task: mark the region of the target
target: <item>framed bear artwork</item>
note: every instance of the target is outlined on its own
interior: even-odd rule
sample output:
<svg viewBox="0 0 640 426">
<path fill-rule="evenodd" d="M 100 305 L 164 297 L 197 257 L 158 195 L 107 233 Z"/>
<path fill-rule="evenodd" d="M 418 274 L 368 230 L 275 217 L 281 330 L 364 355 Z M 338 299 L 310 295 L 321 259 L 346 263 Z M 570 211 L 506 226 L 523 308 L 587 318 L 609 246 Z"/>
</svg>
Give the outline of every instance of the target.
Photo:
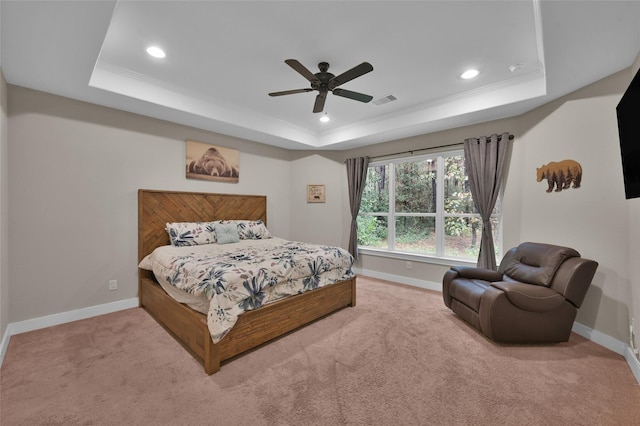
<svg viewBox="0 0 640 426">
<path fill-rule="evenodd" d="M 324 203 L 326 199 L 325 190 L 325 185 L 317 184 L 308 184 L 307 187 L 307 203 Z"/>
<path fill-rule="evenodd" d="M 186 140 L 186 178 L 235 183 L 239 183 L 239 151 L 234 149 L 193 141 Z"/>
</svg>

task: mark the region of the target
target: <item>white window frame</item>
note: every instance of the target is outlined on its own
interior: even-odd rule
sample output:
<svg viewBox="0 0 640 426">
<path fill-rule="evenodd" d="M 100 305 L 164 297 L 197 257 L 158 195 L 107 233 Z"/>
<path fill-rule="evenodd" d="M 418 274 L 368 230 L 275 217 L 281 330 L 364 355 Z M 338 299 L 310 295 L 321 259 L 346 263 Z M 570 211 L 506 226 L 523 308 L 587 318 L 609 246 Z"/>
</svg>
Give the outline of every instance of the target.
<svg viewBox="0 0 640 426">
<path fill-rule="evenodd" d="M 464 156 L 464 149 L 453 149 L 455 150 L 442 151 L 407 157 L 399 157 L 391 159 L 370 162 L 368 167 L 373 167 L 385 165 L 389 165 L 388 175 L 389 207 L 389 212 L 359 212 L 359 215 L 383 217 L 387 217 L 387 241 L 388 245 L 387 249 L 362 246 L 358 246 L 359 252 L 363 254 L 397 259 L 409 261 L 414 261 L 438 264 L 450 266 L 463 264 L 476 265 L 477 259 L 458 257 L 448 257 L 444 256 L 445 237 L 444 218 L 453 217 L 476 217 L 481 220 L 480 214 L 464 213 L 444 213 L 444 201 L 445 157 L 460 155 Z M 395 165 L 399 163 L 424 161 L 429 159 L 436 160 L 437 173 L 436 188 L 436 213 L 404 213 L 396 214 L 395 209 Z M 436 241 L 436 251 L 435 255 L 407 252 L 395 249 L 395 219 L 400 216 L 435 217 Z M 502 209 L 500 208 L 498 214 L 493 214 L 491 218 L 498 219 L 498 229 L 493 228 L 494 238 L 500 246 L 500 256 L 502 252 Z"/>
</svg>

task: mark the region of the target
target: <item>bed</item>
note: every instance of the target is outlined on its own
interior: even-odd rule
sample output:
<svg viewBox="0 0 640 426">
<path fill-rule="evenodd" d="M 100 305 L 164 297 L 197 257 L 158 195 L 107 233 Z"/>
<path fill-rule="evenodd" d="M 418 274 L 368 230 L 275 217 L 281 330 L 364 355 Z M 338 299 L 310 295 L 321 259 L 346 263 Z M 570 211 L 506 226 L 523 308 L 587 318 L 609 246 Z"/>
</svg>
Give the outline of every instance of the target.
<svg viewBox="0 0 640 426">
<path fill-rule="evenodd" d="M 356 306 L 356 276 L 335 283 L 283 298 L 255 309 L 247 311 L 238 316 L 232 328 L 224 333 L 224 337 L 214 343 L 206 314 L 190 307 L 187 303 L 181 303 L 165 291 L 152 271 L 139 268 L 139 294 L 140 306 L 148 312 L 198 360 L 203 364 L 205 372 L 210 375 L 218 371 L 223 362 L 329 314 L 348 306 Z M 267 200 L 265 196 L 153 190 L 140 189 L 138 193 L 138 263 L 142 261 L 159 247 L 170 246 L 169 236 L 165 228 L 167 223 L 194 222 L 206 222 L 219 220 L 260 221 L 267 224 L 266 209 Z"/>
</svg>

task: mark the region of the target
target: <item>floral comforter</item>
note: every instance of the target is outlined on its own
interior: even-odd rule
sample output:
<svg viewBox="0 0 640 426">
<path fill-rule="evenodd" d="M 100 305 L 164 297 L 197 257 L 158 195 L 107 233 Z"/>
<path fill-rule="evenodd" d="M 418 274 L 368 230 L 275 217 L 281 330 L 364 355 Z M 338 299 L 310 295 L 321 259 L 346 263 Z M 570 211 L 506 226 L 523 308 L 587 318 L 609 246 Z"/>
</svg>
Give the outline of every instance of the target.
<svg viewBox="0 0 640 426">
<path fill-rule="evenodd" d="M 210 300 L 208 315 L 208 326 L 214 343 L 219 342 L 235 324 L 240 314 L 280 299 L 348 279 L 354 276 L 351 268 L 354 260 L 350 253 L 341 248 L 290 241 L 279 238 L 270 238 L 263 240 L 244 240 L 230 244 L 211 244 L 183 247 L 165 246 L 157 248 L 140 263 L 141 268 L 153 271 L 157 279 L 193 295 L 202 295 Z"/>
</svg>

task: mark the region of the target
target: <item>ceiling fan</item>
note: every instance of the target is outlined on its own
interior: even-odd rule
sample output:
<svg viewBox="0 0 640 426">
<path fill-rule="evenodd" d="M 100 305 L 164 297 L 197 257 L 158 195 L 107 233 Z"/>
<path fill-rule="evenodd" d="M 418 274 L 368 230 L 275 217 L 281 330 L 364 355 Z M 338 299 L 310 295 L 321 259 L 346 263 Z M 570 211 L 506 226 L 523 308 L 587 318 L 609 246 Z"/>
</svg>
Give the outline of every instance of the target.
<svg viewBox="0 0 640 426">
<path fill-rule="evenodd" d="M 327 93 L 330 91 L 335 95 L 367 103 L 371 101 L 373 97 L 368 95 L 339 88 L 338 86 L 363 75 L 373 70 L 373 66 L 366 61 L 337 76 L 328 72 L 329 66 L 328 62 L 320 62 L 318 65 L 320 72 L 314 74 L 298 61 L 294 59 L 288 59 L 284 62 L 312 83 L 310 88 L 299 89 L 276 92 L 269 93 L 269 96 L 279 96 L 300 93 L 310 92 L 315 90 L 319 92 L 316 98 L 313 110 L 315 114 L 323 111 Z"/>
</svg>

